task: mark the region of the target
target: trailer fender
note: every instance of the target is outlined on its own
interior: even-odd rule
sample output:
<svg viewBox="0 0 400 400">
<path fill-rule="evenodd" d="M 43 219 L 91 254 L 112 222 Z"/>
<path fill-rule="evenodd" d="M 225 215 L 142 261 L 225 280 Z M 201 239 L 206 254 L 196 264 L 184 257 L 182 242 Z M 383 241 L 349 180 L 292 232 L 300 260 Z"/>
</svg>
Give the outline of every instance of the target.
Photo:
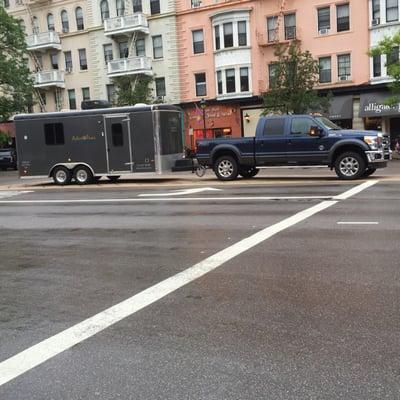
<svg viewBox="0 0 400 400">
<path fill-rule="evenodd" d="M 79 165 L 83 165 L 90 169 L 91 173 L 92 171 L 93 176 L 95 176 L 95 173 L 93 169 L 89 164 L 82 162 L 68 162 L 66 163 L 58 163 L 52 166 L 49 172 L 49 175 L 47 176 L 51 177 L 53 172 L 55 168 L 59 166 L 63 166 L 67 168 L 72 171 L 75 167 Z"/>
</svg>

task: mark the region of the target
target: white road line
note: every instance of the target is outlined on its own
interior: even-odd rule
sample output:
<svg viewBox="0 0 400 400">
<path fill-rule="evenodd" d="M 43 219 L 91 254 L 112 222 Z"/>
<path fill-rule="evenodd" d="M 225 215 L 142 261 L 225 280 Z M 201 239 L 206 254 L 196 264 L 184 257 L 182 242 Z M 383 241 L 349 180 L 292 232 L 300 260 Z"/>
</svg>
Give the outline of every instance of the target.
<svg viewBox="0 0 400 400">
<path fill-rule="evenodd" d="M 378 225 L 379 223 L 380 222 L 372 221 L 357 221 L 359 222 L 353 221 L 355 222 L 347 221 L 340 221 L 336 223 L 339 225 Z"/>
<path fill-rule="evenodd" d="M 324 201 L 317 204 L 260 231 L 207 258 L 195 265 L 131 297 L 35 345 L 0 363 L 0 386 L 10 381 L 77 344 L 89 338 L 140 310 L 214 270 L 223 264 L 266 240 L 280 232 L 291 227 L 336 204 L 339 201 Z"/>
<path fill-rule="evenodd" d="M 371 180 L 363 183 L 337 196 L 333 197 L 334 200 L 345 200 L 353 196 L 370 187 L 374 185 L 379 181 L 376 180 Z"/>
<path fill-rule="evenodd" d="M 162 197 L 175 196 L 191 194 L 198 193 L 206 191 L 222 191 L 222 189 L 218 189 L 210 187 L 206 187 L 204 188 L 199 188 L 187 189 L 176 191 L 164 193 L 155 193 L 139 194 L 138 197 Z"/>
<path fill-rule="evenodd" d="M 43 199 L 35 200 L 0 200 L 0 204 L 54 204 L 61 203 L 59 204 L 78 203 L 119 203 L 152 202 L 158 202 L 162 201 L 167 202 L 179 202 L 202 201 L 257 201 L 280 200 L 308 200 L 313 199 L 317 200 L 328 199 L 332 199 L 332 196 L 285 196 L 281 197 L 265 196 L 258 196 L 254 197 L 246 196 L 233 196 L 229 197 L 202 197 L 168 198 L 130 198 L 100 199 L 59 199 L 47 200 Z"/>
<path fill-rule="evenodd" d="M 32 191 L 0 191 L 0 199 L 12 197 L 17 196 L 23 194 L 32 193 Z"/>
</svg>

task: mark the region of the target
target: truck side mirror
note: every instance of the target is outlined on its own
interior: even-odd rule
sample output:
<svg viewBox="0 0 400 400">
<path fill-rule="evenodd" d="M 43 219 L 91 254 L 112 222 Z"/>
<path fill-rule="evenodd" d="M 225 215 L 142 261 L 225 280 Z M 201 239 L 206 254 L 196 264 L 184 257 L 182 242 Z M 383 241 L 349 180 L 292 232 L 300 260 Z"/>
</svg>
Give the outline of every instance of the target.
<svg viewBox="0 0 400 400">
<path fill-rule="evenodd" d="M 323 133 L 322 129 L 317 126 L 312 126 L 310 129 L 309 134 L 310 136 L 315 137 L 320 137 L 324 134 Z"/>
</svg>

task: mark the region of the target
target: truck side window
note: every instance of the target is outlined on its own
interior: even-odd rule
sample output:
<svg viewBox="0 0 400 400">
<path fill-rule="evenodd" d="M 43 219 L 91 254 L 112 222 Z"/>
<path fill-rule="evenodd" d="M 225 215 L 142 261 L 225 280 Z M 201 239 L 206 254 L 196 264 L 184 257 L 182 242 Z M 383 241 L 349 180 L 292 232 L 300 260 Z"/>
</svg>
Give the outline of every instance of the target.
<svg viewBox="0 0 400 400">
<path fill-rule="evenodd" d="M 64 143 L 64 135 L 63 124 L 61 123 L 53 123 L 49 124 L 44 124 L 44 128 L 45 140 L 46 145 L 63 145 Z"/>
<path fill-rule="evenodd" d="M 265 121 L 263 136 L 283 136 L 284 134 L 284 129 L 285 119 L 283 118 L 267 118 Z"/>
<path fill-rule="evenodd" d="M 113 123 L 112 126 L 111 131 L 112 129 L 112 142 L 114 147 L 122 147 L 123 145 L 123 131 L 122 124 L 120 123 Z"/>
<path fill-rule="evenodd" d="M 311 127 L 316 125 L 317 124 L 311 120 L 313 119 L 307 118 L 303 118 L 299 117 L 301 118 L 293 118 L 292 121 L 291 130 L 291 134 L 295 134 L 308 135 Z"/>
</svg>

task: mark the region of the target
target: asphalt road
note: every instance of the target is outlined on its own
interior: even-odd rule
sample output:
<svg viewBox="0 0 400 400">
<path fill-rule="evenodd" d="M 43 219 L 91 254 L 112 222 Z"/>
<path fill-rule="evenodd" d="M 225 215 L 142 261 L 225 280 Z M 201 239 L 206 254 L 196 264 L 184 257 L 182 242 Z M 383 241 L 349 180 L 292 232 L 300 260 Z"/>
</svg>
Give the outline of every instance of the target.
<svg viewBox="0 0 400 400">
<path fill-rule="evenodd" d="M 306 180 L 270 186 L 237 184 L 211 187 L 221 189 L 185 193 L 181 186 L 157 188 L 51 188 L 24 193 L 0 191 L 0 400 L 86 399 L 400 399 L 400 313 L 399 225 L 400 182 L 382 178 L 346 199 L 337 196 L 361 184 Z M 54 336 L 135 295 L 141 300 L 143 291 L 175 276 L 178 286 L 160 299 L 154 290 L 152 303 L 95 332 L 90 331 L 87 340 L 73 339 L 70 346 L 64 342 L 74 335 L 66 334 L 54 345 Z M 206 269 L 213 261 L 217 266 L 198 278 L 180 284 L 180 273 L 192 267 Z M 43 348 L 33 353 L 32 347 L 49 338 L 45 349 L 56 346 L 55 353 L 45 360 Z M 25 350 L 29 350 L 13 368 L 9 359 Z M 6 373 L 14 376 L 7 383 L 1 384 Z M 28 367 L 31 360 L 39 360 L 37 367 Z M 119 313 L 115 310 L 106 317 Z"/>
</svg>

